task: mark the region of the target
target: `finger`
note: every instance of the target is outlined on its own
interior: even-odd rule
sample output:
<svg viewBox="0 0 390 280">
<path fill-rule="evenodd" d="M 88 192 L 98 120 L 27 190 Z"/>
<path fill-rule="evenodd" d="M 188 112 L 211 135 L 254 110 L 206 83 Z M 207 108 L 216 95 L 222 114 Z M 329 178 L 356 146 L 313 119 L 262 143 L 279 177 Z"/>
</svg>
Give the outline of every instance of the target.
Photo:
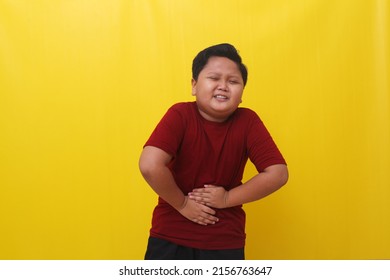
<svg viewBox="0 0 390 280">
<path fill-rule="evenodd" d="M 205 205 L 203 205 L 202 210 L 203 212 L 209 215 L 210 215 L 214 216 L 216 213 L 216 211 L 209 207 Z"/>
<path fill-rule="evenodd" d="M 202 197 L 197 195 L 190 195 L 190 198 L 194 200 L 199 203 L 203 202 L 202 201 Z"/>
<path fill-rule="evenodd" d="M 216 217 L 209 215 L 207 216 L 200 216 L 197 218 L 193 219 L 193 221 L 201 225 L 205 225 L 214 224 L 219 221 L 218 220 Z"/>
<path fill-rule="evenodd" d="M 188 197 L 198 202 L 202 201 L 206 201 L 209 200 L 210 196 L 210 195 L 205 194 L 201 193 L 190 193 L 189 192 Z"/>
<path fill-rule="evenodd" d="M 202 216 L 204 217 L 200 216 L 200 217 L 193 220 L 195 222 L 202 225 L 215 224 L 217 221 L 218 223 L 218 218 L 217 218 L 213 216 L 209 215 L 210 216 Z"/>
<path fill-rule="evenodd" d="M 209 206 L 211 205 L 206 205 L 210 203 L 202 201 L 195 201 L 198 203 L 202 205 Z"/>
<path fill-rule="evenodd" d="M 195 219 L 192 220 L 193 222 L 201 225 L 208 225 L 206 223 L 200 220 L 195 218 Z"/>
<path fill-rule="evenodd" d="M 214 223 L 219 221 L 220 220 L 216 217 L 212 215 L 206 215 L 208 216 L 204 217 L 203 222 L 206 222 L 214 224 Z"/>
<path fill-rule="evenodd" d="M 188 193 L 188 196 L 196 197 L 201 196 L 202 193 L 195 191 Z"/>
<path fill-rule="evenodd" d="M 202 195 L 198 197 L 197 196 L 197 201 L 199 202 L 204 202 L 202 203 L 207 202 L 211 201 L 210 200 L 210 197 L 206 195 Z"/>
<path fill-rule="evenodd" d="M 209 190 L 215 188 L 213 189 L 218 188 L 219 188 L 219 186 L 211 185 L 204 185 L 204 188 L 202 190 L 206 192 L 211 191 Z"/>
<path fill-rule="evenodd" d="M 209 193 L 210 191 L 210 189 L 204 188 L 196 188 L 198 189 L 193 189 L 192 192 L 195 193 L 199 194 L 204 193 Z"/>
</svg>

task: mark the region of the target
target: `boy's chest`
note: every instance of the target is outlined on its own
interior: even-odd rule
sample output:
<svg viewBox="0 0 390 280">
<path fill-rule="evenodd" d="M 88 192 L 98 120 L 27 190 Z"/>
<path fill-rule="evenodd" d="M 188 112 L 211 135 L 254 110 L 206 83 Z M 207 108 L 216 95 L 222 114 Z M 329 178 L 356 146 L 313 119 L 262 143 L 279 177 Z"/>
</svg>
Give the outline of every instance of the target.
<svg viewBox="0 0 390 280">
<path fill-rule="evenodd" d="M 224 126 L 202 125 L 198 125 L 192 129 L 188 129 L 185 131 L 181 147 L 181 152 L 185 154 L 187 158 L 209 160 L 213 161 L 228 160 L 235 160 L 242 157 L 242 155 L 246 150 L 246 140 L 244 136 L 244 131 L 237 129 L 231 125 Z"/>
</svg>

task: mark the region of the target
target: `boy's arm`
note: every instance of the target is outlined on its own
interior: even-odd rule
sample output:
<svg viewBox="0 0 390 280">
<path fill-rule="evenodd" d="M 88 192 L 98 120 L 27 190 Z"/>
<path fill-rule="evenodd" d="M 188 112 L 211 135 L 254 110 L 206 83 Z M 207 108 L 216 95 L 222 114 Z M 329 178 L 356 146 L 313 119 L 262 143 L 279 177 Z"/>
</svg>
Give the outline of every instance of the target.
<svg viewBox="0 0 390 280">
<path fill-rule="evenodd" d="M 268 167 L 262 172 L 253 177 L 245 183 L 237 187 L 227 191 L 222 187 L 219 186 L 207 185 L 203 188 L 194 189 L 189 195 L 190 199 L 211 207 L 218 208 L 226 208 L 235 206 L 258 200 L 269 195 L 285 185 L 288 179 L 288 173 L 287 166 L 283 164 L 276 164 Z"/>
<path fill-rule="evenodd" d="M 177 185 L 170 170 L 166 165 L 172 160 L 172 156 L 157 147 L 147 146 L 143 150 L 140 158 L 139 165 L 140 171 L 147 182 L 158 195 L 183 215 L 183 216 L 192 221 L 204 225 L 213 224 L 219 220 L 214 216 L 216 212 L 211 208 L 188 199 L 183 193 Z"/>
</svg>

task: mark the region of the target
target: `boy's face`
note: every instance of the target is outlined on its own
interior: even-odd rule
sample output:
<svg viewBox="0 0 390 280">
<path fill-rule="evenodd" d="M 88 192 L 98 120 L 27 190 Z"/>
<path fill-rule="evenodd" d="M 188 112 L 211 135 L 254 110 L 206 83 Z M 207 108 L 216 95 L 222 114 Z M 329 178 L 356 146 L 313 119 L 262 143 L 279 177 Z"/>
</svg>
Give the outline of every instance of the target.
<svg viewBox="0 0 390 280">
<path fill-rule="evenodd" d="M 244 84 L 241 73 L 236 63 L 233 61 L 225 57 L 218 57 L 214 56 L 209 58 L 208 62 L 199 74 L 197 82 L 192 78 L 192 93 L 196 98 L 197 105 L 200 113 L 206 120 L 217 122 L 223 122 L 235 111 L 241 102 L 244 86 Z"/>
</svg>

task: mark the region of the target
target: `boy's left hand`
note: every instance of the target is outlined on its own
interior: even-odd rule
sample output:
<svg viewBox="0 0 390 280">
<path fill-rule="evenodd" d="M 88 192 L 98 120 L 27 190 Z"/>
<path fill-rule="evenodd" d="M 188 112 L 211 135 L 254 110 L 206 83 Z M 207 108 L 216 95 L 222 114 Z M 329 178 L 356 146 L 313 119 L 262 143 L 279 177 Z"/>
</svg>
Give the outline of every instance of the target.
<svg viewBox="0 0 390 280">
<path fill-rule="evenodd" d="M 204 185 L 204 188 L 199 188 L 195 189 L 190 193 L 188 195 L 189 198 L 196 201 L 197 202 L 211 207 L 220 209 L 225 208 L 227 208 L 228 191 L 225 190 L 224 187 L 212 185 Z"/>
</svg>

